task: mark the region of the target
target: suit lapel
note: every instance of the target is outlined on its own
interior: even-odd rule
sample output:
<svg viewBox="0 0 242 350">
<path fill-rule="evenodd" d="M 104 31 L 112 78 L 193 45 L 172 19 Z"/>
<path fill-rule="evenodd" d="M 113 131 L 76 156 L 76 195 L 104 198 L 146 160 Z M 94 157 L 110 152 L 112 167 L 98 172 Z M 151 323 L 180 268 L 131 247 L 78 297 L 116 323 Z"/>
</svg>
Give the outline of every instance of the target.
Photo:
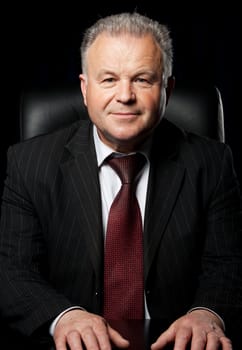
<svg viewBox="0 0 242 350">
<path fill-rule="evenodd" d="M 151 163 L 147 197 L 144 233 L 145 255 L 144 254 L 145 266 L 145 280 L 146 280 L 157 249 L 163 236 L 166 227 L 170 218 L 181 188 L 185 174 L 185 168 L 178 158 L 178 145 L 182 138 L 184 138 L 182 132 L 175 128 L 174 131 L 172 126 L 166 125 L 166 121 L 162 121 L 162 125 L 156 134 L 159 136 L 155 138 L 150 159 Z M 157 153 L 159 153 L 160 157 L 157 157 Z"/>
<path fill-rule="evenodd" d="M 80 127 L 66 146 L 66 152 L 64 155 L 61 166 L 62 171 L 68 187 L 68 193 L 72 198 L 72 202 L 76 204 L 72 209 L 78 218 L 78 210 L 82 211 L 85 222 L 79 222 L 80 226 L 80 232 L 85 229 L 84 239 L 87 239 L 87 246 L 90 251 L 90 256 L 98 279 L 101 275 L 102 260 L 103 258 L 103 236 L 102 227 L 101 204 L 96 156 L 92 133 L 91 125 L 89 121 L 82 121 Z"/>
</svg>

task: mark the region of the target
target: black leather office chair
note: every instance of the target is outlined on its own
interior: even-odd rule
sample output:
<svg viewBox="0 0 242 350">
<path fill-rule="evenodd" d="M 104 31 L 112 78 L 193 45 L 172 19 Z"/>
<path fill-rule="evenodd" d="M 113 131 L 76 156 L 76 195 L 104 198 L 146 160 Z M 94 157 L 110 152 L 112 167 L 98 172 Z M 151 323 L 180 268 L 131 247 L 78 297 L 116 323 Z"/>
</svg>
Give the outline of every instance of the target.
<svg viewBox="0 0 242 350">
<path fill-rule="evenodd" d="M 24 140 L 37 135 L 53 131 L 79 119 L 83 119 L 87 118 L 87 113 L 83 101 L 80 89 L 78 83 L 74 86 L 69 86 L 44 89 L 34 89 L 24 92 L 21 97 L 20 110 L 20 140 Z M 176 86 L 169 101 L 165 116 L 166 118 L 187 130 L 225 142 L 223 106 L 219 90 L 215 87 L 182 87 Z"/>
</svg>

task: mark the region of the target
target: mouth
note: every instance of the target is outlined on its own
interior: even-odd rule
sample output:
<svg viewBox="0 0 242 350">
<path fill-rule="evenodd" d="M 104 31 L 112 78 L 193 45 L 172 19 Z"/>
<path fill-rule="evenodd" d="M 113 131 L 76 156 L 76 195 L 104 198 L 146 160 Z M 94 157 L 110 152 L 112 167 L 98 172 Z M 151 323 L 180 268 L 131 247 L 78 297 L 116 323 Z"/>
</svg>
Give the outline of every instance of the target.
<svg viewBox="0 0 242 350">
<path fill-rule="evenodd" d="M 132 112 L 128 111 L 126 112 L 114 112 L 110 113 L 114 118 L 126 120 L 127 119 L 133 119 L 135 118 L 140 114 L 136 112 Z"/>
</svg>

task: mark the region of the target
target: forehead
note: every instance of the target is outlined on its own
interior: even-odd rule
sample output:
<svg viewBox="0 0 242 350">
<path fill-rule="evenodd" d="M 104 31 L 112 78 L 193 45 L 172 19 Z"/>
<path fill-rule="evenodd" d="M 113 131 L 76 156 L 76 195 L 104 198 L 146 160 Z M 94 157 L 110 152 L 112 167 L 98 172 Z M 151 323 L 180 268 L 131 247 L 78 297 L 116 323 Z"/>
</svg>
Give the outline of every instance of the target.
<svg viewBox="0 0 242 350">
<path fill-rule="evenodd" d="M 126 33 L 115 35 L 116 36 L 104 32 L 98 36 L 89 48 L 87 52 L 87 58 L 96 61 L 104 59 L 106 60 L 110 59 L 121 60 L 126 61 L 127 65 L 132 59 L 144 59 L 151 60 L 155 59 L 161 60 L 161 51 L 159 46 L 151 34 L 147 34 L 143 36 L 136 36 Z"/>
</svg>

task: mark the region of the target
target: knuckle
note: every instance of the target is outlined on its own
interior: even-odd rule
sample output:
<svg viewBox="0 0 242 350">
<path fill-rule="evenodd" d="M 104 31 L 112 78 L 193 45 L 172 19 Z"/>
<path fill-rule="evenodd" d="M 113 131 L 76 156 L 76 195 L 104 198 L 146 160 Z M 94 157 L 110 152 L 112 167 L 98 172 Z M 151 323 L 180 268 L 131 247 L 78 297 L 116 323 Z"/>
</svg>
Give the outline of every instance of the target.
<svg viewBox="0 0 242 350">
<path fill-rule="evenodd" d="M 78 331 L 74 330 L 70 330 L 66 335 L 67 340 L 68 339 L 76 337 L 80 336 L 79 335 Z"/>
<path fill-rule="evenodd" d="M 180 340 L 182 340 L 182 341 L 187 343 L 190 339 L 191 335 L 190 337 L 190 332 L 188 331 L 189 330 L 184 328 L 182 331 L 180 331 L 178 335 Z"/>
<path fill-rule="evenodd" d="M 230 345 L 232 349 L 232 343 L 231 339 L 227 337 L 224 335 L 221 337 L 220 338 L 220 339 L 224 344 L 229 345 Z"/>
</svg>

